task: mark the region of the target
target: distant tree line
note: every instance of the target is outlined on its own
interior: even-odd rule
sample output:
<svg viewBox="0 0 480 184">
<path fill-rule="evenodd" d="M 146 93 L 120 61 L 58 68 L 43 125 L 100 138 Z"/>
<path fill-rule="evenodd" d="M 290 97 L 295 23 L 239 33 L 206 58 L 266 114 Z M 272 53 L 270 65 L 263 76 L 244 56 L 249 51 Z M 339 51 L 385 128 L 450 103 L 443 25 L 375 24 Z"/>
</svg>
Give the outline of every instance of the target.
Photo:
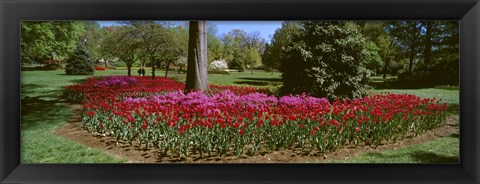
<svg viewBox="0 0 480 184">
<path fill-rule="evenodd" d="M 115 61 L 119 65 L 126 66 L 131 76 L 131 66 L 147 66 L 152 68 L 154 77 L 155 69 L 162 68 L 167 69 L 173 64 L 177 66 L 182 70 L 186 70 L 186 63 L 188 39 L 188 24 L 176 25 L 169 22 L 155 21 L 123 21 L 114 26 L 100 27 L 96 22 L 64 21 L 59 22 L 45 21 L 38 21 L 34 22 L 22 22 L 22 66 L 33 62 L 40 63 L 53 59 L 58 60 L 66 60 L 73 52 L 79 43 L 84 43 L 94 61 L 104 61 L 105 66 Z M 249 33 L 236 29 L 218 36 L 216 25 L 207 23 L 208 62 L 210 63 L 216 60 L 225 60 L 229 68 L 241 71 L 248 69 L 260 68 L 262 64 L 261 56 L 264 52 L 266 41 L 258 32 Z"/>
<path fill-rule="evenodd" d="M 84 26 L 81 22 L 59 21 L 50 21 L 46 22 L 32 21 L 25 21 L 21 23 L 21 61 L 22 65 L 25 65 L 33 63 L 41 63 L 47 60 L 63 60 L 68 58 L 73 53 L 85 32 Z"/>
<path fill-rule="evenodd" d="M 224 60 L 230 69 L 236 69 L 241 72 L 247 69 L 263 69 L 271 72 L 278 70 L 283 72 L 284 85 L 297 84 L 302 86 L 285 87 L 285 91 L 315 89 L 304 85 L 302 81 L 317 81 L 324 88 L 315 90 L 335 91 L 337 95 L 344 96 L 342 89 L 346 91 L 358 84 L 354 91 L 360 95 L 364 90 L 363 83 L 371 76 L 380 75 L 384 78 L 397 75 L 399 84 L 422 86 L 445 85 L 459 85 L 459 24 L 455 21 L 371 21 L 339 22 L 305 21 L 301 22 L 291 21 L 283 22 L 281 28 L 277 29 L 268 43 L 257 31 L 249 33 L 235 28 L 228 33 L 218 34 L 217 27 L 207 22 L 206 28 L 208 65 L 214 61 Z M 92 59 L 97 63 L 102 61 L 105 67 L 114 64 L 127 67 L 130 76 L 132 66 L 145 66 L 151 68 L 153 77 L 159 68 L 166 70 L 165 76 L 173 65 L 180 71 L 186 71 L 187 65 L 189 31 L 187 23 L 181 25 L 158 21 L 129 21 L 119 22 L 116 26 L 100 27 L 95 21 L 27 21 L 21 23 L 21 61 L 23 65 L 48 61 L 65 61 L 72 55 L 79 44 L 84 44 Z M 345 74 L 348 79 L 341 79 L 327 72 L 335 72 Z M 289 81 L 289 70 L 299 74 Z M 331 85 L 325 86 L 330 81 Z"/>
<path fill-rule="evenodd" d="M 292 22 L 283 22 L 281 29 L 277 29 L 270 42 L 266 46 L 262 58 L 263 67 L 269 70 L 278 69 L 282 72 L 283 88 L 284 93 L 300 92 L 308 92 L 315 96 L 344 97 L 351 97 L 362 96 L 368 87 L 368 77 L 376 75 L 382 75 L 384 79 L 388 76 L 398 76 L 397 84 L 405 86 L 430 87 L 437 85 L 459 85 L 459 25 L 457 21 L 358 21 L 354 22 L 342 21 L 314 21 Z"/>
</svg>

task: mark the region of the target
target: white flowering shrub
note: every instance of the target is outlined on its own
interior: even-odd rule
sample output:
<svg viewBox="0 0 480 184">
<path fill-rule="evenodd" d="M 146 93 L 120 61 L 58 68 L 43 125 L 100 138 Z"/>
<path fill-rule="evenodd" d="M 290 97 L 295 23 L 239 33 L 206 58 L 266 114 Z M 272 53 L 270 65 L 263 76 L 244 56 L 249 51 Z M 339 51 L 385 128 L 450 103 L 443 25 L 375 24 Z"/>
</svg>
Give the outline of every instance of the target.
<svg viewBox="0 0 480 184">
<path fill-rule="evenodd" d="M 216 61 L 212 61 L 208 67 L 209 70 L 214 71 L 223 71 L 228 68 L 227 62 L 224 60 L 214 60 Z"/>
</svg>

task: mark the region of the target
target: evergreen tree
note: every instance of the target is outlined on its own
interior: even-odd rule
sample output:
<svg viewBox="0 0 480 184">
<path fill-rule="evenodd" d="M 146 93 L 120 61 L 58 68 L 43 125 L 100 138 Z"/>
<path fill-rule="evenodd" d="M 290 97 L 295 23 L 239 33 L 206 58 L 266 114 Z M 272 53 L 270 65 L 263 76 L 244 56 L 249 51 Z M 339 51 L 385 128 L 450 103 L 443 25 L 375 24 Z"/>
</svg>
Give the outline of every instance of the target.
<svg viewBox="0 0 480 184">
<path fill-rule="evenodd" d="M 68 60 L 67 59 L 67 64 L 65 68 L 65 71 L 67 75 L 92 75 L 94 74 L 93 61 L 84 44 L 79 44 L 76 50 Z"/>
<path fill-rule="evenodd" d="M 326 21 L 318 22 L 312 21 L 302 22 L 300 33 L 294 37 L 292 42 L 287 48 L 284 54 L 285 58 L 281 60 L 281 68 L 283 85 L 280 92 L 285 95 L 306 93 L 313 96 L 324 97 L 331 99 L 340 98 L 354 98 L 364 96 L 369 86 L 367 85 L 371 72 L 367 67 L 378 62 L 379 57 L 373 57 L 367 41 L 352 22 L 337 21 L 327 22 Z"/>
</svg>

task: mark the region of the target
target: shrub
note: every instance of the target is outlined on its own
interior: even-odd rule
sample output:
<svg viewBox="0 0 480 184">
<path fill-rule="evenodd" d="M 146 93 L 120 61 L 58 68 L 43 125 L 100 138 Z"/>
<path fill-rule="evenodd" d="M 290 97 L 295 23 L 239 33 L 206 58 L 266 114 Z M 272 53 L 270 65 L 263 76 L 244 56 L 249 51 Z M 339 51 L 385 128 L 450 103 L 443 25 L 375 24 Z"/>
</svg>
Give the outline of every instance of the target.
<svg viewBox="0 0 480 184">
<path fill-rule="evenodd" d="M 52 59 L 48 59 L 50 60 L 46 60 L 45 59 L 44 64 L 60 64 L 64 63 L 64 60 Z"/>
<path fill-rule="evenodd" d="M 45 71 L 54 70 L 63 69 L 63 65 L 59 64 L 48 64 L 41 66 L 29 67 L 23 66 L 21 67 L 21 71 Z"/>
<path fill-rule="evenodd" d="M 67 75 L 92 75 L 94 72 L 93 62 L 90 55 L 83 44 L 79 44 L 76 50 L 71 57 L 67 60 L 67 64 L 65 68 L 65 71 Z"/>
<path fill-rule="evenodd" d="M 438 85 L 440 86 L 435 86 L 436 89 L 440 89 L 451 90 L 459 90 L 459 86 L 444 85 Z"/>
<path fill-rule="evenodd" d="M 432 87 L 444 85 L 459 86 L 459 79 L 458 60 L 447 60 L 445 61 L 438 61 L 438 63 L 428 65 L 423 63 L 419 63 L 414 69 L 413 72 L 406 71 L 399 74 L 398 79 L 398 83 L 410 87 Z"/>
<path fill-rule="evenodd" d="M 412 72 L 411 72 L 407 70 L 408 71 L 404 71 L 400 73 L 399 74 L 397 78 L 397 81 L 401 84 L 407 84 L 409 83 L 413 85 L 412 82 L 413 82 L 412 75 L 413 75 Z"/>
<path fill-rule="evenodd" d="M 208 68 L 211 71 L 223 71 L 228 68 L 228 65 L 226 61 L 224 60 L 216 60 L 212 62 L 211 62 Z"/>
<path fill-rule="evenodd" d="M 371 72 L 368 68 L 377 59 L 371 58 L 377 54 L 372 54 L 373 50 L 368 47 L 366 40 L 352 22 L 338 21 L 328 22 L 324 21 L 320 22 L 307 21 L 302 23 L 301 33 L 294 36 L 293 40 L 285 50 L 285 57 L 281 61 L 281 67 L 283 86 L 281 90 L 281 94 L 296 94 L 307 93 L 312 96 L 321 97 L 326 97 L 330 99 L 341 98 L 354 98 L 364 96 L 369 88 L 368 83 Z"/>
<path fill-rule="evenodd" d="M 52 64 L 47 64 L 42 67 L 43 70 L 54 70 L 63 69 L 63 66 L 61 64 L 57 63 L 50 63 Z"/>
<path fill-rule="evenodd" d="M 236 69 L 239 71 L 237 72 L 242 72 L 244 71 L 244 67 L 242 62 L 243 61 L 238 58 L 236 56 L 229 64 L 229 68 L 232 69 Z"/>
</svg>

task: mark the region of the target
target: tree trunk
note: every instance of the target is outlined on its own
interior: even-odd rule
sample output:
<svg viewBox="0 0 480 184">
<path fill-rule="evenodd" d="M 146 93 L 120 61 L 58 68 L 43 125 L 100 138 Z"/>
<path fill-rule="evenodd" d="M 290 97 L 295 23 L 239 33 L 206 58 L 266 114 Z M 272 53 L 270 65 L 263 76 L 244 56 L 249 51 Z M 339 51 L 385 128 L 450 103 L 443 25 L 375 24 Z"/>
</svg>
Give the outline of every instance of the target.
<svg viewBox="0 0 480 184">
<path fill-rule="evenodd" d="M 105 68 L 109 67 L 107 65 L 107 60 L 103 60 L 106 62 L 104 62 L 105 64 Z"/>
<path fill-rule="evenodd" d="M 155 65 L 153 62 L 152 67 L 152 81 L 155 77 Z"/>
<path fill-rule="evenodd" d="M 128 76 L 131 76 L 131 69 L 132 65 L 127 65 Z"/>
<path fill-rule="evenodd" d="M 169 67 L 171 63 L 172 62 L 168 61 L 167 60 L 166 67 L 165 77 L 168 77 L 168 73 Z"/>
<path fill-rule="evenodd" d="M 390 51 L 387 51 L 385 58 L 385 61 L 383 71 L 383 79 L 386 79 L 386 77 L 388 69 L 389 58 L 389 54 L 388 52 Z"/>
<path fill-rule="evenodd" d="M 383 77 L 384 81 L 386 78 L 388 67 L 388 62 L 389 58 L 387 57 L 385 57 L 385 61 L 383 71 Z"/>
<path fill-rule="evenodd" d="M 385 61 L 385 65 L 383 71 L 384 69 L 383 74 L 383 79 L 386 79 L 386 77 L 388 70 L 388 66 L 390 58 L 387 57 Z"/>
<path fill-rule="evenodd" d="M 384 56 L 385 61 L 385 65 L 383 71 L 383 79 L 386 79 L 387 71 L 388 73 L 388 68 L 390 61 L 390 51 L 393 50 L 394 42 L 395 41 L 391 40 L 387 52 L 385 54 L 385 58 Z"/>
<path fill-rule="evenodd" d="M 415 47 L 413 46 L 412 45 L 410 49 L 409 64 L 409 71 L 412 72 L 413 72 L 413 62 L 415 54 Z"/>
<path fill-rule="evenodd" d="M 424 49 L 424 62 L 427 64 L 429 64 L 431 59 L 431 45 L 432 27 L 432 22 L 427 21 L 425 22 L 426 26 L 426 30 L 424 44 L 425 48 Z"/>
<path fill-rule="evenodd" d="M 410 45 L 409 58 L 409 71 L 412 72 L 413 72 L 414 62 L 413 64 L 416 54 L 416 50 L 418 47 L 421 39 L 420 34 L 421 28 L 418 27 L 418 24 L 422 22 L 415 21 L 411 21 L 409 22 L 408 22 L 410 26 L 409 31 L 410 37 L 409 42 L 410 40 L 409 47 Z"/>
<path fill-rule="evenodd" d="M 208 92 L 207 65 L 207 42 L 206 25 L 206 21 L 190 21 L 189 30 L 188 60 L 187 72 L 185 92 L 187 93 L 192 90 L 199 90 L 204 92 Z"/>
</svg>

